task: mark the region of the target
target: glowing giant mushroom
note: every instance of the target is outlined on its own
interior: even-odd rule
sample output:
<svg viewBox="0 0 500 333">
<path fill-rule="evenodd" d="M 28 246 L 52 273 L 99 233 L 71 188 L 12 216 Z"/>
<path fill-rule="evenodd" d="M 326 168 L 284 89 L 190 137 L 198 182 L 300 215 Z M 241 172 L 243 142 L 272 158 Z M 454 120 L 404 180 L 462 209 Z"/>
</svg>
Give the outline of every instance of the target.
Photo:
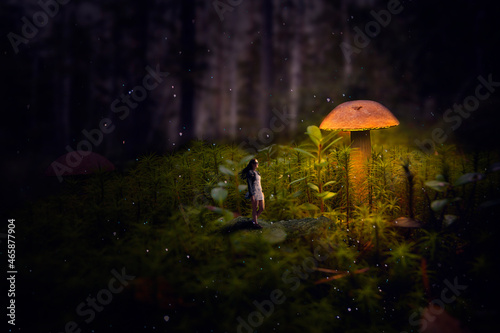
<svg viewBox="0 0 500 333">
<path fill-rule="evenodd" d="M 320 129 L 351 132 L 351 148 L 359 148 L 362 156 L 367 159 L 371 156 L 371 148 L 370 131 L 376 129 L 383 129 L 399 125 L 399 122 L 393 114 L 385 107 L 379 103 L 368 100 L 356 100 L 343 103 L 334 108 L 324 119 L 320 125 Z"/>
<path fill-rule="evenodd" d="M 320 129 L 350 132 L 351 138 L 351 146 L 354 150 L 351 158 L 353 162 L 356 172 L 355 176 L 358 189 L 362 186 L 362 182 L 366 179 L 366 173 L 363 167 L 371 155 L 371 143 L 370 132 L 371 130 L 388 128 L 399 125 L 399 122 L 393 114 L 384 106 L 374 101 L 366 100 L 356 100 L 343 103 L 334 108 L 324 119 L 320 125 Z M 360 200 L 364 201 L 366 195 L 365 191 L 360 191 Z"/>
</svg>

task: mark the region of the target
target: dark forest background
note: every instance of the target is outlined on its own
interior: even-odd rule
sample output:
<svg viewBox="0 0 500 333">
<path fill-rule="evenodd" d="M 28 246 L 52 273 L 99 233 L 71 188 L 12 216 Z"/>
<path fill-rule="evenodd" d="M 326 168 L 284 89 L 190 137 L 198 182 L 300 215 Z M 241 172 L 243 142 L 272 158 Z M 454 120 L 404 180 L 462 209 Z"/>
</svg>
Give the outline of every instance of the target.
<svg viewBox="0 0 500 333">
<path fill-rule="evenodd" d="M 363 48 L 348 59 L 342 54 L 341 43 L 355 45 L 356 26 L 363 30 L 374 18 L 370 12 L 386 10 L 390 1 L 374 0 L 243 0 L 239 1 L 187 0 L 104 0 L 71 1 L 59 5 L 58 12 L 16 53 L 8 37 L 10 31 L 22 36 L 23 16 L 30 21 L 41 8 L 36 0 L 1 0 L 0 17 L 2 37 L 0 59 L 2 106 L 1 138 L 3 154 L 2 173 L 8 193 L 4 205 L 32 198 L 37 194 L 32 185 L 41 178 L 51 162 L 84 139 L 82 131 L 96 129 L 103 118 L 111 119 L 116 129 L 92 150 L 105 156 L 120 168 L 129 160 L 150 152 L 163 153 L 180 148 L 192 139 L 240 143 L 243 139 L 257 136 L 259 129 L 269 128 L 274 109 L 288 113 L 291 119 L 286 130 L 273 133 L 273 142 L 300 140 L 307 125 L 318 125 L 325 115 L 340 103 L 353 99 L 371 99 L 386 105 L 401 122 L 401 128 L 412 136 L 429 137 L 433 127 L 442 126 L 443 112 L 474 93 L 480 75 L 500 82 L 498 13 L 493 1 L 401 1 L 402 11 L 392 16 L 389 24 Z M 497 127 L 493 120 L 498 118 L 499 95 L 495 91 L 453 134 L 463 147 L 494 147 L 499 138 Z M 132 93 L 135 86 L 142 85 L 148 66 L 170 74 L 121 120 L 112 109 L 113 102 Z"/>
</svg>

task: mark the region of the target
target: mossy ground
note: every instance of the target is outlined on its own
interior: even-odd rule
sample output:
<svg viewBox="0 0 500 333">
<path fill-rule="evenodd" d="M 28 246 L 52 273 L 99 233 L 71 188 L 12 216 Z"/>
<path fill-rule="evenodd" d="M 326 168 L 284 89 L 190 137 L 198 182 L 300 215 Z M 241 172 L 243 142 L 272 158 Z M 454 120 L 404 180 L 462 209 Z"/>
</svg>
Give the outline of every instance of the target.
<svg viewBox="0 0 500 333">
<path fill-rule="evenodd" d="M 483 152 L 470 155 L 461 153 L 454 147 L 444 147 L 435 155 L 425 155 L 403 146 L 391 147 L 375 146 L 367 185 L 371 201 L 360 205 L 347 191 L 346 149 L 333 145 L 318 161 L 299 150 L 307 147 L 273 146 L 258 152 L 267 208 L 262 217 L 263 230 L 247 229 L 243 216 L 250 216 L 250 205 L 244 198 L 245 191 L 236 175 L 248 159 L 247 154 L 231 145 L 210 145 L 196 141 L 188 149 L 164 156 L 151 155 L 140 158 L 129 170 L 98 174 L 90 177 L 66 179 L 57 194 L 29 204 L 18 214 L 19 298 L 19 321 L 45 332 L 62 332 L 67 322 L 74 321 L 85 332 L 237 332 L 240 317 L 246 321 L 262 302 L 270 299 L 273 291 L 279 289 L 285 299 L 281 304 L 275 304 L 271 313 L 255 320 L 257 332 L 415 332 L 419 329 L 420 312 L 432 299 L 440 300 L 449 280 L 467 287 L 445 305 L 447 312 L 475 331 L 486 331 L 498 314 L 496 278 L 491 273 L 496 264 L 499 174 L 490 166 L 499 159 L 496 152 Z M 113 271 L 123 269 L 134 278 L 92 317 L 75 312 L 78 306 L 108 287 Z M 409 215 L 410 209 L 426 226 L 420 229 L 394 228 L 391 223 L 396 217 Z M 415 174 L 413 208 L 408 201 L 408 182 L 402 165 L 409 159 L 411 172 Z M 482 172 L 486 177 L 458 186 L 451 185 L 464 173 Z M 442 191 L 425 185 L 425 180 L 434 179 L 438 173 L 449 186 Z M 432 201 L 457 198 L 462 199 L 448 202 L 439 210 L 430 209 Z M 330 198 L 315 188 L 334 193 Z"/>
</svg>

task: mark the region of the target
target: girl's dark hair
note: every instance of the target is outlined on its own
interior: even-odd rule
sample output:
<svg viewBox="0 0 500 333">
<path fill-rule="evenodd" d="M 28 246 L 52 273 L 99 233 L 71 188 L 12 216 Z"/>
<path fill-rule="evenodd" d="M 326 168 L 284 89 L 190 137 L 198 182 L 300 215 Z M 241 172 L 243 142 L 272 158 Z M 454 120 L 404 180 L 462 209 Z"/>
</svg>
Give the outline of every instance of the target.
<svg viewBox="0 0 500 333">
<path fill-rule="evenodd" d="M 247 178 L 247 174 L 249 170 L 252 170 L 252 164 L 254 164 L 256 160 L 254 157 L 253 159 L 251 159 L 245 168 L 239 173 L 240 177 L 242 180 L 246 180 Z"/>
</svg>

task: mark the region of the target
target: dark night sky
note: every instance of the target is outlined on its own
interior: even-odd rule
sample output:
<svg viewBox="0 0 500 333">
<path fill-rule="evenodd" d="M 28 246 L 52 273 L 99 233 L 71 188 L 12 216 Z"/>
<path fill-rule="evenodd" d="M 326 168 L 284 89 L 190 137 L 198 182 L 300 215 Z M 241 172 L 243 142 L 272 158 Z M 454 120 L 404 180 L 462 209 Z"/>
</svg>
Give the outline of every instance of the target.
<svg viewBox="0 0 500 333">
<path fill-rule="evenodd" d="M 442 117 L 455 103 L 463 104 L 468 96 L 475 96 L 480 76 L 500 83 L 498 11 L 494 1 L 401 1 L 399 13 L 390 15 L 390 21 L 348 62 L 341 49 L 342 42 L 355 46 L 357 28 L 364 30 L 376 20 L 370 11 L 385 12 L 392 1 L 370 0 L 346 1 L 244 1 L 220 14 L 214 7 L 214 1 L 75 1 L 51 9 L 53 15 L 35 33 L 24 26 L 43 10 L 33 1 L 11 1 L 0 3 L 2 29 L 1 58 L 3 117 L 1 133 L 3 152 L 2 175 L 6 185 L 11 191 L 4 202 L 8 204 L 36 197 L 35 185 L 51 162 L 83 139 L 82 130 L 90 131 L 98 127 L 102 119 L 111 119 L 117 128 L 93 148 L 119 166 L 144 153 L 155 151 L 160 153 L 180 147 L 191 138 L 239 142 L 239 138 L 252 135 L 268 121 L 271 109 L 286 106 L 295 112 L 297 124 L 281 135 L 285 140 L 303 132 L 305 126 L 317 123 L 335 106 L 350 99 L 374 99 L 389 107 L 405 127 L 424 138 L 430 137 L 432 128 L 454 124 L 459 128 L 455 132 L 461 144 L 488 145 L 494 148 L 499 138 L 497 126 L 500 84 L 492 83 L 489 95 L 468 118 L 448 122 Z M 146 75 L 156 68 L 168 73 L 158 79 L 159 87 L 146 91 L 148 96 L 135 107 L 121 99 L 132 93 L 140 94 Z M 128 105 L 129 113 L 113 111 L 112 106 Z"/>
</svg>

